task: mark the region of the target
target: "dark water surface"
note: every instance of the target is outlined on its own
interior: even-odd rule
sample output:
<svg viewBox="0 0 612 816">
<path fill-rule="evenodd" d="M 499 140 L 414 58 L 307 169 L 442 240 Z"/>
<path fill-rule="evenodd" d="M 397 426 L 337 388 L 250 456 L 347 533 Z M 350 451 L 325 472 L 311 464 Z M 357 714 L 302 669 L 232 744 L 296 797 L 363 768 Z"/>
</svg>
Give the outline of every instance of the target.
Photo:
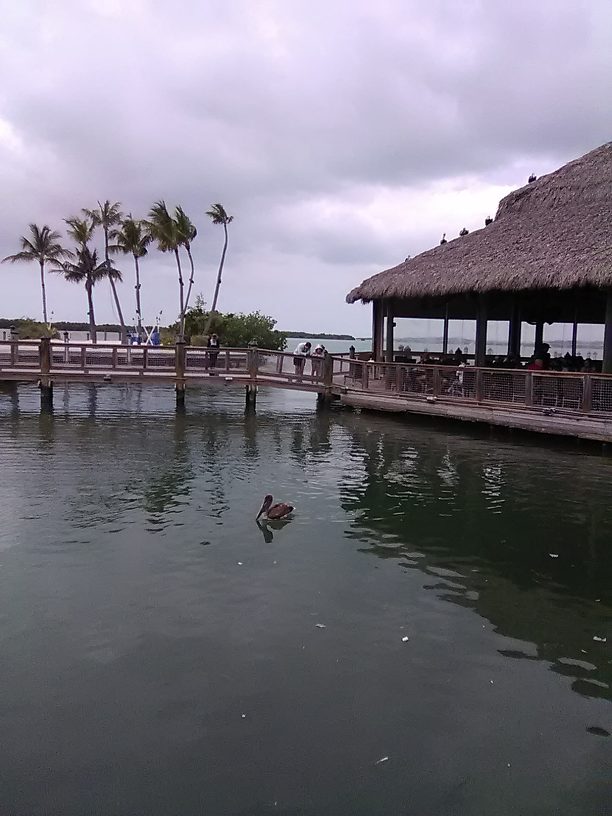
<svg viewBox="0 0 612 816">
<path fill-rule="evenodd" d="M 187 415 L 176 417 L 170 390 L 111 387 L 57 389 L 54 416 L 39 416 L 36 389 L 0 390 L 0 813 L 14 816 L 149 815 L 316 816 L 612 814 L 612 604 L 612 460 L 588 449 L 496 438 L 362 414 L 315 414 L 313 397 L 262 391 L 256 417 L 244 417 L 242 393 L 224 389 L 189 393 Z M 261 531 L 253 517 L 266 490 L 298 506 L 296 518 L 281 530 Z"/>
</svg>

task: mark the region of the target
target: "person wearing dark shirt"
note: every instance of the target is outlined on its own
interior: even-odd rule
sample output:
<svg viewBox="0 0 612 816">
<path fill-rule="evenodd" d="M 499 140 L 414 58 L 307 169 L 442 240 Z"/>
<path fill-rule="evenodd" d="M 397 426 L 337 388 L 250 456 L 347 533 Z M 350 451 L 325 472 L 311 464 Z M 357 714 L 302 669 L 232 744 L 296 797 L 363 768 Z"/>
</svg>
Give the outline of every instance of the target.
<svg viewBox="0 0 612 816">
<path fill-rule="evenodd" d="M 207 341 L 209 364 L 210 369 L 215 368 L 220 345 L 219 339 L 217 333 L 212 333 Z"/>
</svg>

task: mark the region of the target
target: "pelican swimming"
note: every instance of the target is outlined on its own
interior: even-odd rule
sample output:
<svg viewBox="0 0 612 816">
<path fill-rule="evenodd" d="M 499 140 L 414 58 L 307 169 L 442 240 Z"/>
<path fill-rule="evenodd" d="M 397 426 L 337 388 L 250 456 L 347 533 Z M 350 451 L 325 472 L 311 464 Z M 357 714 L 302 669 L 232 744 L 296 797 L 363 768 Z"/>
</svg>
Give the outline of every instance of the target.
<svg viewBox="0 0 612 816">
<path fill-rule="evenodd" d="M 294 510 L 293 506 L 283 503 L 279 503 L 273 504 L 273 495 L 267 494 L 264 498 L 262 505 L 256 517 L 256 521 L 263 515 L 266 520 L 272 520 L 276 521 L 286 519 Z"/>
</svg>

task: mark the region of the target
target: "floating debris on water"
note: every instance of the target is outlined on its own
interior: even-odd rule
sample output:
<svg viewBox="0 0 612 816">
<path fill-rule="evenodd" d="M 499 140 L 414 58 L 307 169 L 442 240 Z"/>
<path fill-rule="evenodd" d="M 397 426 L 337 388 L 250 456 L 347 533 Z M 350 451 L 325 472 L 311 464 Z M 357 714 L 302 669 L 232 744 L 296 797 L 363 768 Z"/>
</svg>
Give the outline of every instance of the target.
<svg viewBox="0 0 612 816">
<path fill-rule="evenodd" d="M 552 558 L 558 558 L 559 556 L 558 554 L 554 553 L 549 553 L 549 556 Z"/>
<path fill-rule="evenodd" d="M 402 642 L 407 642 L 409 641 L 409 637 L 408 636 L 404 636 L 403 638 L 402 636 Z"/>
<path fill-rule="evenodd" d="M 586 731 L 591 734 L 599 736 L 608 737 L 610 736 L 610 732 L 603 728 L 596 726 L 586 727 Z"/>
<path fill-rule="evenodd" d="M 605 637 L 593 636 L 593 640 L 597 642 L 606 643 L 607 641 L 607 637 Z"/>
<path fill-rule="evenodd" d="M 375 762 L 375 765 L 379 765 L 388 761 L 389 760 L 389 756 L 384 756 Z"/>
<path fill-rule="evenodd" d="M 321 623 L 316 623 L 318 624 L 315 624 L 317 628 L 324 629 L 326 628 L 326 625 Z"/>
</svg>

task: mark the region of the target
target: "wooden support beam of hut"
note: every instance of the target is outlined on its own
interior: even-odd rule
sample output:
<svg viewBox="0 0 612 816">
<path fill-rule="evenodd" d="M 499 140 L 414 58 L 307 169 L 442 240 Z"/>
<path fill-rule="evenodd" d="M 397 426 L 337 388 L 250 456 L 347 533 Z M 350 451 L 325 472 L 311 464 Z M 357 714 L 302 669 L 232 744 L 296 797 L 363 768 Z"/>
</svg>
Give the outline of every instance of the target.
<svg viewBox="0 0 612 816">
<path fill-rule="evenodd" d="M 486 362 L 487 324 L 487 316 L 486 303 L 482 297 L 479 301 L 478 313 L 476 323 L 475 352 L 475 364 L 478 366 L 484 366 Z"/>
<path fill-rule="evenodd" d="M 372 356 L 377 362 L 382 360 L 383 337 L 384 317 L 384 301 L 380 300 L 373 300 L 372 330 Z"/>
<path fill-rule="evenodd" d="M 544 321 L 538 321 L 535 325 L 535 329 L 534 350 L 540 349 L 543 343 L 544 327 Z"/>
<path fill-rule="evenodd" d="M 443 327 L 443 336 L 442 351 L 444 355 L 448 354 L 449 325 L 449 315 L 448 302 L 445 307 L 445 311 Z"/>
<path fill-rule="evenodd" d="M 394 317 L 391 303 L 389 303 L 387 307 L 386 322 L 386 349 L 385 358 L 386 362 L 391 363 L 393 362 L 394 352 Z"/>
<path fill-rule="evenodd" d="M 603 373 L 612 373 L 612 291 L 608 291 L 606 299 L 605 326 L 604 332 L 603 357 L 602 369 Z"/>
<path fill-rule="evenodd" d="M 512 307 L 512 311 L 509 323 L 508 349 L 508 353 L 513 356 L 517 357 L 521 357 L 521 337 L 522 323 L 521 319 L 520 306 L 515 302 Z"/>
</svg>

